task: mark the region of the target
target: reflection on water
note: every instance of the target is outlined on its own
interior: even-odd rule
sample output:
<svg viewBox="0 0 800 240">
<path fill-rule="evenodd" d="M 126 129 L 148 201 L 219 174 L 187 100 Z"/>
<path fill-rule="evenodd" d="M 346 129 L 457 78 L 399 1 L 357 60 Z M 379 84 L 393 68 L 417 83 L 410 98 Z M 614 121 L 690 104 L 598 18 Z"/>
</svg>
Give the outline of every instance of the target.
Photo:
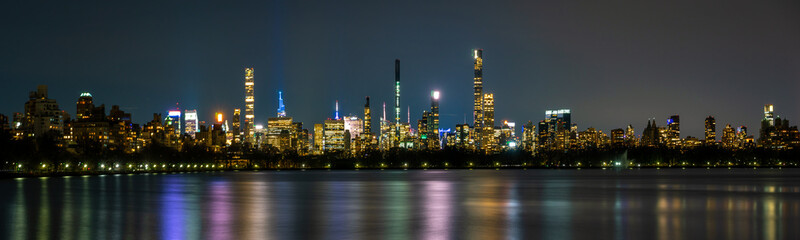
<svg viewBox="0 0 800 240">
<path fill-rule="evenodd" d="M 795 239 L 800 237 L 800 170 L 786 169 L 655 170 L 560 170 L 338 171 L 266 172 L 155 174 L 15 179 L 0 180 L 0 207 L 0 239 L 376 239 L 721 239 L 734 238 L 757 239 Z"/>
</svg>

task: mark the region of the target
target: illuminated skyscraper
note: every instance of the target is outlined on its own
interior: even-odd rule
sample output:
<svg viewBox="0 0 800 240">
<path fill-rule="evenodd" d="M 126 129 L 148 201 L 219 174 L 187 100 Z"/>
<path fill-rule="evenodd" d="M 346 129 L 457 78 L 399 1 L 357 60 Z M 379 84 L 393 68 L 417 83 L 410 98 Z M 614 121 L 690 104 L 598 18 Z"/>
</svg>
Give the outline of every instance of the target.
<svg viewBox="0 0 800 240">
<path fill-rule="evenodd" d="M 427 131 L 430 144 L 429 145 L 430 148 L 437 149 L 441 148 L 439 141 L 439 103 L 440 91 L 433 91 L 431 95 L 431 111 L 428 115 L 428 121 L 427 123 L 428 131 Z"/>
<path fill-rule="evenodd" d="M 240 127 L 241 123 L 240 114 L 241 110 L 237 108 L 238 109 L 234 109 L 234 111 L 233 116 L 232 131 L 234 135 L 234 142 L 240 142 L 241 140 L 241 129 Z"/>
<path fill-rule="evenodd" d="M 244 128 L 245 136 L 244 141 L 246 142 L 253 143 L 254 137 L 254 130 L 255 126 L 254 121 L 254 72 L 253 68 L 245 68 L 245 86 L 246 94 L 245 101 L 246 105 L 245 114 L 245 130 Z"/>
<path fill-rule="evenodd" d="M 91 116 L 92 111 L 94 108 L 93 102 L 93 98 L 91 94 L 87 92 L 82 92 L 84 93 L 81 93 L 79 98 L 77 102 L 77 105 L 76 120 L 85 120 L 90 118 Z"/>
<path fill-rule="evenodd" d="M 713 116 L 708 116 L 705 120 L 705 142 L 707 145 L 711 145 L 715 143 L 716 139 L 716 133 L 715 135 L 716 130 L 716 126 L 715 119 Z"/>
<path fill-rule="evenodd" d="M 736 132 L 734 128 L 729 125 L 731 124 L 727 124 L 723 129 L 723 133 L 721 139 L 721 141 L 723 148 L 734 148 L 737 146 L 736 141 Z"/>
<path fill-rule="evenodd" d="M 482 128 L 480 133 L 481 137 L 481 149 L 485 150 L 486 153 L 491 153 L 497 150 L 497 144 L 495 140 L 494 133 L 494 101 L 492 93 L 486 93 L 483 97 L 483 103 L 481 107 L 483 118 Z"/>
<path fill-rule="evenodd" d="M 345 130 L 349 130 L 351 139 L 354 139 L 361 135 L 363 131 L 363 121 L 356 116 L 346 116 L 343 118 L 345 126 Z"/>
<path fill-rule="evenodd" d="M 195 138 L 195 133 L 198 132 L 197 123 L 198 125 L 197 110 L 188 110 L 188 109 L 184 111 L 185 116 L 184 114 L 185 133 L 192 137 L 193 138 Z"/>
<path fill-rule="evenodd" d="M 369 96 L 366 97 L 366 102 L 364 108 L 364 134 L 368 134 L 367 135 L 371 134 L 371 117 L 370 104 L 369 100 L 370 100 Z"/>
<path fill-rule="evenodd" d="M 769 126 L 775 126 L 774 115 L 774 109 L 773 104 L 766 104 L 764 107 L 764 120 L 766 120 L 767 121 Z"/>
<path fill-rule="evenodd" d="M 615 147 L 621 147 L 624 145 L 625 141 L 625 130 L 618 128 L 619 129 L 615 129 L 611 130 L 611 145 Z"/>
<path fill-rule="evenodd" d="M 182 131 L 181 124 L 181 113 L 179 109 L 175 109 L 177 110 L 172 110 L 168 111 L 168 115 L 166 119 L 165 120 L 167 126 L 171 126 L 174 133 L 178 136 L 180 135 Z"/>
<path fill-rule="evenodd" d="M 282 93 L 283 92 L 279 91 L 279 106 L 277 112 L 277 116 L 280 117 L 286 117 L 285 106 L 282 97 Z"/>
<path fill-rule="evenodd" d="M 533 155 L 533 153 L 536 149 L 535 150 L 536 144 L 536 137 L 535 133 L 536 131 L 536 127 L 533 123 L 532 121 L 528 121 L 527 123 L 523 125 L 523 129 L 522 136 L 521 146 L 523 150 L 531 152 Z"/>
<path fill-rule="evenodd" d="M 572 132 L 571 113 L 571 109 L 559 109 L 557 110 L 545 110 L 545 119 L 539 123 L 539 134 L 538 139 L 539 143 L 538 145 L 545 149 L 561 149 L 565 148 L 564 144 L 569 144 L 567 138 L 571 135 L 567 133 Z"/>
<path fill-rule="evenodd" d="M 634 147 L 636 144 L 636 140 L 635 133 L 634 129 L 632 125 L 628 125 L 625 132 L 625 141 L 627 146 L 630 147 Z"/>
<path fill-rule="evenodd" d="M 322 124 L 314 124 L 314 137 L 313 135 L 315 153 L 317 154 L 321 154 L 323 150 L 324 144 L 324 125 Z"/>
<path fill-rule="evenodd" d="M 324 121 L 324 148 L 323 146 L 325 152 L 332 151 L 341 151 L 345 149 L 345 125 L 343 120 L 338 119 L 334 120 L 329 119 Z"/>
<path fill-rule="evenodd" d="M 479 135 L 484 124 L 484 117 L 482 107 L 483 103 L 482 82 L 482 70 L 483 66 L 482 61 L 482 49 L 475 49 L 474 52 L 474 110 L 473 114 L 474 120 L 474 131 Z M 480 141 L 476 141 L 480 145 Z M 482 149 L 482 146 L 478 147 Z"/>
<path fill-rule="evenodd" d="M 395 133 L 400 133 L 400 60 L 396 58 L 395 63 Z M 395 134 L 395 138 L 394 145 L 395 147 L 400 141 L 400 134 Z"/>
<path fill-rule="evenodd" d="M 680 137 L 680 120 L 679 115 L 673 115 L 668 119 L 667 126 L 667 140 L 668 145 L 675 147 L 680 145 L 681 140 Z"/>
</svg>

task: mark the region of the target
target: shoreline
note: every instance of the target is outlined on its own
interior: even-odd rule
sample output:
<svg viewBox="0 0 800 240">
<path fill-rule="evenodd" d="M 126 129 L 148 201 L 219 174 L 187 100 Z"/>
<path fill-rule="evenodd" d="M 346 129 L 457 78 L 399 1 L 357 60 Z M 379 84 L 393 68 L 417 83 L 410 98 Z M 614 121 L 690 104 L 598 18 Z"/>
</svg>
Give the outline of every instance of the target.
<svg viewBox="0 0 800 240">
<path fill-rule="evenodd" d="M 270 171 L 342 171 L 379 170 L 377 171 L 390 170 L 395 171 L 399 170 L 406 171 L 410 170 L 414 171 L 439 170 L 544 170 L 632 170 L 637 169 L 675 170 L 698 169 L 784 169 L 782 168 L 794 169 L 799 168 L 794 166 L 708 166 L 666 166 L 662 167 L 658 166 L 643 166 L 641 167 L 484 167 L 462 168 L 362 168 L 253 168 L 200 170 L 188 171 L 184 170 L 178 171 L 117 171 L 95 172 L 30 172 L 0 173 L 0 179 L 36 178 L 47 177 L 89 176 L 116 175 L 130 175 L 162 173 L 166 174 L 189 173 L 218 172 L 247 172 Z"/>
</svg>

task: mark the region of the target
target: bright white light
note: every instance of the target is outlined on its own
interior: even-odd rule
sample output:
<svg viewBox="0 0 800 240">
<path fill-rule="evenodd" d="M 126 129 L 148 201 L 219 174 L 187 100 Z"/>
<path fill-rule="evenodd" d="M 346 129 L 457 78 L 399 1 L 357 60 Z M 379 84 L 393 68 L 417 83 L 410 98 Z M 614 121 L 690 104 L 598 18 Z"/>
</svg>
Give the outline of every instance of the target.
<svg viewBox="0 0 800 240">
<path fill-rule="evenodd" d="M 433 93 L 432 94 L 434 99 L 437 100 L 438 100 L 440 96 L 440 92 L 438 91 L 433 91 Z"/>
<path fill-rule="evenodd" d="M 263 129 L 263 125 L 257 125 L 254 127 L 258 130 L 259 130 Z"/>
<path fill-rule="evenodd" d="M 510 148 L 515 148 L 517 144 L 515 143 L 517 142 L 509 142 L 508 145 Z"/>
</svg>

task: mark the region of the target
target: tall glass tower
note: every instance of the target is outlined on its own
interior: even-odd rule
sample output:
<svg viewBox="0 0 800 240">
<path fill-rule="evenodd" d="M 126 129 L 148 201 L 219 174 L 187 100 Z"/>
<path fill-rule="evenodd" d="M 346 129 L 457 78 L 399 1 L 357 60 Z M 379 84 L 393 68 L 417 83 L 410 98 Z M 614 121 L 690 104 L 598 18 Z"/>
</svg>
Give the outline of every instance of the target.
<svg viewBox="0 0 800 240">
<path fill-rule="evenodd" d="M 245 139 L 244 137 L 245 142 L 249 142 L 252 143 L 254 139 L 254 131 L 255 127 L 254 120 L 254 72 L 253 68 L 245 68 L 245 91 L 246 89 L 245 98 L 246 107 L 245 110 Z"/>
<path fill-rule="evenodd" d="M 482 80 L 482 70 L 483 66 L 482 61 L 482 49 L 475 49 L 474 52 L 474 111 L 473 115 L 474 119 L 474 130 L 476 134 L 480 134 L 481 131 L 484 124 L 482 105 L 483 105 Z M 478 145 L 479 150 L 482 147 L 481 144 L 482 141 L 475 141 Z"/>
<path fill-rule="evenodd" d="M 396 58 L 395 63 L 395 137 L 394 146 L 398 146 L 400 139 L 400 60 Z"/>
<path fill-rule="evenodd" d="M 369 96 L 366 97 L 366 102 L 364 106 L 364 133 L 368 135 L 371 133 L 371 119 L 370 104 L 369 100 L 370 100 Z"/>
</svg>

